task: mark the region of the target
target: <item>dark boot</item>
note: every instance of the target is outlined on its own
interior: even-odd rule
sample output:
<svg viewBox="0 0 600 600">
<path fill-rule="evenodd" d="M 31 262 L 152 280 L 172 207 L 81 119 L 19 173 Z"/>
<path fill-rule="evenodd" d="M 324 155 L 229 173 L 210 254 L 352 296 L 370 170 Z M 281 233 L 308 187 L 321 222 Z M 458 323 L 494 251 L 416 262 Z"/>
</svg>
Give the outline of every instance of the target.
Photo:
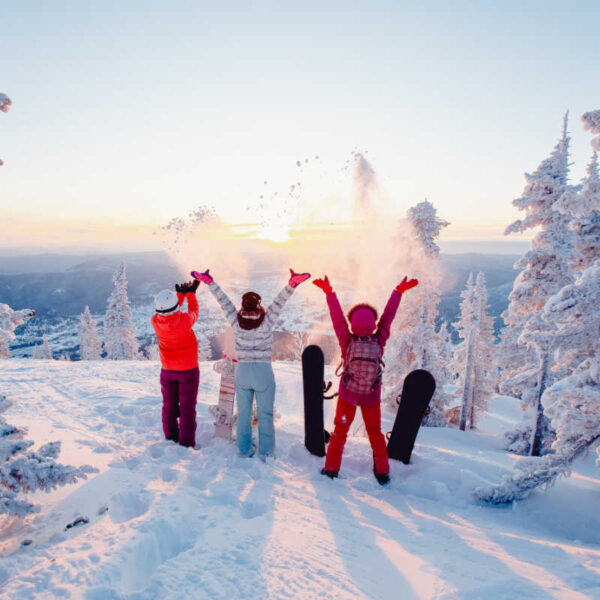
<svg viewBox="0 0 600 600">
<path fill-rule="evenodd" d="M 376 469 L 374 464 L 373 469 L 373 473 L 379 484 L 383 486 L 388 484 L 390 480 L 389 474 L 383 474 L 377 473 Z"/>
<path fill-rule="evenodd" d="M 329 471 L 324 468 L 321 470 L 321 474 L 324 475 L 325 475 L 331 479 L 337 478 L 338 476 L 338 472 L 334 471 Z"/>
</svg>

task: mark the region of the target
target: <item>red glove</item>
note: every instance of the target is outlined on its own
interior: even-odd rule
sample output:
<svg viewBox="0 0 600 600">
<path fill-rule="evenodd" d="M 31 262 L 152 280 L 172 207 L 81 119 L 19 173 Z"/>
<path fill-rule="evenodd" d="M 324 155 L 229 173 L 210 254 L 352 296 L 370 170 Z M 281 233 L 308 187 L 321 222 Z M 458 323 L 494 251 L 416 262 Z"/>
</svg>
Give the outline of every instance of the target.
<svg viewBox="0 0 600 600">
<path fill-rule="evenodd" d="M 209 269 L 206 270 L 206 271 L 202 273 L 195 271 L 191 271 L 191 276 L 195 279 L 203 282 L 207 284 L 209 284 L 213 282 L 213 278 L 212 277 L 209 273 Z"/>
<path fill-rule="evenodd" d="M 396 291 L 401 294 L 406 291 L 418 285 L 418 280 L 416 279 L 412 279 L 407 281 L 407 277 L 405 276 L 401 283 L 395 288 Z"/>
<path fill-rule="evenodd" d="M 299 285 L 303 282 L 310 278 L 310 273 L 295 273 L 290 267 L 290 272 L 291 276 L 290 277 L 289 284 L 293 289 Z"/>
<path fill-rule="evenodd" d="M 329 294 L 333 292 L 333 290 L 327 276 L 325 275 L 323 279 L 314 279 L 313 284 L 321 289 L 322 289 L 325 294 Z"/>
</svg>

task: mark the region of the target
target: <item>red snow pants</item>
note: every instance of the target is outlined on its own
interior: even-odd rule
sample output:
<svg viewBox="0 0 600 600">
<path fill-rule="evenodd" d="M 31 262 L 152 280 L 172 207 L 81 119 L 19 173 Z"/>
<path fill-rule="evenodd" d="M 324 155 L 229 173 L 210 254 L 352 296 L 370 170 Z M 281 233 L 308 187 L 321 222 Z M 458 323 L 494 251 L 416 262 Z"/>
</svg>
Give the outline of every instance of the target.
<svg viewBox="0 0 600 600">
<path fill-rule="evenodd" d="M 325 466 L 326 471 L 339 472 L 341 465 L 342 455 L 348 432 L 356 414 L 357 406 L 346 401 L 339 396 L 334 421 L 335 428 L 330 439 L 327 451 Z M 374 456 L 375 469 L 378 474 L 389 474 L 389 466 L 386 441 L 381 429 L 381 405 L 378 403 L 371 406 L 360 406 L 366 429 Z"/>
<path fill-rule="evenodd" d="M 182 371 L 162 369 L 160 377 L 161 390 L 163 395 L 162 422 L 165 439 L 177 442 L 183 446 L 195 447 L 196 419 L 196 406 L 199 382 L 199 369 L 197 368 Z"/>
</svg>

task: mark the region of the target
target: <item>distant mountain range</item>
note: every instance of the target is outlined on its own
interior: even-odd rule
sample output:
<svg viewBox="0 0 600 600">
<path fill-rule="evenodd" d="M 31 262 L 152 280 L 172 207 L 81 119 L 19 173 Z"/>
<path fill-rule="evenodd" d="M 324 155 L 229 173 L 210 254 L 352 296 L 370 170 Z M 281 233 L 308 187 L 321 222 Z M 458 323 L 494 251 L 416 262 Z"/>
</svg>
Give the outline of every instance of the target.
<svg viewBox="0 0 600 600">
<path fill-rule="evenodd" d="M 160 289 L 173 286 L 179 275 L 178 268 L 166 253 L 148 252 L 117 255 L 49 255 L 10 257 L 0 258 L 0 300 L 14 308 L 34 308 L 37 316 L 18 329 L 18 338 L 12 348 L 14 356 L 31 356 L 34 345 L 40 342 L 43 333 L 47 334 L 55 354 L 65 353 L 75 358 L 78 354 L 76 331 L 77 318 L 87 303 L 100 325 L 112 287 L 112 274 L 119 263 L 124 261 L 127 267 L 128 291 L 141 344 L 145 346 L 154 340 L 149 322 L 154 294 Z M 519 256 L 468 253 L 442 255 L 444 278 L 440 308 L 440 319 L 453 323 L 459 315 L 460 294 L 470 273 L 484 272 L 488 286 L 490 312 L 496 319 L 496 332 L 502 328 L 502 322 L 499 316 L 508 304 L 508 298 L 516 273 L 512 266 Z M 306 331 L 314 324 L 326 321 L 326 308 L 324 303 L 314 306 L 299 297 L 293 298 L 280 325 L 283 332 Z M 199 298 L 210 318 L 198 322 L 198 330 L 211 339 L 215 352 L 218 345 L 214 331 L 225 328 L 225 323 L 216 304 L 201 293 Z M 258 281 L 257 286 L 273 295 L 282 283 L 279 269 L 270 266 L 255 270 L 252 278 Z M 227 282 L 228 290 L 240 294 L 244 289 L 233 282 Z"/>
</svg>

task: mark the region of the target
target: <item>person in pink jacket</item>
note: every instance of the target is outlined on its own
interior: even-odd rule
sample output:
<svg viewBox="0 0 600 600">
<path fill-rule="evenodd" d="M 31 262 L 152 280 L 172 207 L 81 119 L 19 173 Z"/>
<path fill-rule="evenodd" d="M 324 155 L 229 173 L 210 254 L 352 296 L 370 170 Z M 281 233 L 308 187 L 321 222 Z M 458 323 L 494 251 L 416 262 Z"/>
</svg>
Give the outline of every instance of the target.
<svg viewBox="0 0 600 600">
<path fill-rule="evenodd" d="M 343 451 L 348 432 L 356 414 L 357 407 L 360 407 L 374 456 L 374 473 L 378 482 L 382 485 L 389 483 L 389 466 L 385 436 L 381 431 L 381 388 L 383 363 L 382 358 L 385 345 L 390 335 L 390 329 L 404 292 L 418 285 L 416 278 L 408 281 L 406 277 L 393 291 L 379 321 L 377 310 L 368 304 L 357 304 L 349 311 L 347 320 L 343 312 L 339 301 L 330 284 L 327 275 L 322 279 L 313 280 L 314 284 L 325 292 L 333 326 L 341 348 L 344 369 L 342 373 L 339 388 L 339 394 L 334 422 L 335 427 L 330 439 L 326 456 L 325 466 L 321 473 L 333 479 L 337 477 L 341 464 Z"/>
</svg>

